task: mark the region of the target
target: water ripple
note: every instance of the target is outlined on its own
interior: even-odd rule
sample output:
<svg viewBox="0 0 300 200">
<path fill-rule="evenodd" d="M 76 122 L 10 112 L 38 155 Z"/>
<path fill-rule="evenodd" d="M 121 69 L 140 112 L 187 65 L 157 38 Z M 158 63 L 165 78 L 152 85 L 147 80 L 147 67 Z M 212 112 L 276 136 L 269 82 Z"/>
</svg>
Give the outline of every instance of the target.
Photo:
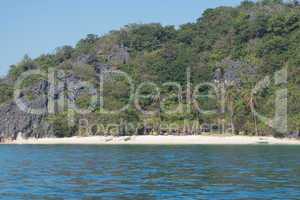
<svg viewBox="0 0 300 200">
<path fill-rule="evenodd" d="M 0 199 L 110 199 L 195 199 L 300 199 L 300 158 L 299 153 L 300 147 L 278 146 L 153 146 L 29 146 L 0 146 Z"/>
</svg>

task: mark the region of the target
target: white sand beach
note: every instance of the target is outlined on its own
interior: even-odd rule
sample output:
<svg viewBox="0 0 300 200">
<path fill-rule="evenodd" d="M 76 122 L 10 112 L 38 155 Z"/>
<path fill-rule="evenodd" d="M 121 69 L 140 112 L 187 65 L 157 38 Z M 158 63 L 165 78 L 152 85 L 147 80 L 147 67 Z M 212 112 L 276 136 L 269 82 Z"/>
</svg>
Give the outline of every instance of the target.
<svg viewBox="0 0 300 200">
<path fill-rule="evenodd" d="M 300 145 L 300 140 L 284 138 L 285 139 L 278 139 L 273 137 L 243 136 L 205 136 L 144 136 L 110 137 L 100 136 L 82 137 L 60 138 L 54 138 L 32 139 L 20 139 L 20 138 L 15 141 L 7 142 L 4 144 L 29 144 L 46 145 L 65 144 L 100 145 L 199 145 L 244 145 L 259 144 L 282 145 Z"/>
</svg>

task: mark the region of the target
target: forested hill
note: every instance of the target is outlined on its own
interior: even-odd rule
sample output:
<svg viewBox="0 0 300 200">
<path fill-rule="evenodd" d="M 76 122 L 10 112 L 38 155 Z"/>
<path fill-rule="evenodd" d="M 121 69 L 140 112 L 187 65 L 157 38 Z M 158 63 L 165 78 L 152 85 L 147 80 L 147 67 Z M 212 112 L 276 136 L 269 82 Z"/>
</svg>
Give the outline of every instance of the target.
<svg viewBox="0 0 300 200">
<path fill-rule="evenodd" d="M 20 132 L 27 137 L 37 137 L 54 136 L 61 137 L 81 134 L 79 119 L 86 118 L 90 124 L 100 124 L 105 125 L 115 123 L 126 122 L 136 125 L 140 131 L 145 127 L 156 130 L 149 133 L 157 133 L 161 124 L 177 123 L 182 133 L 192 134 L 184 128 L 185 121 L 192 122 L 196 121 L 200 124 L 217 124 L 224 123 L 231 126 L 231 130 L 236 134 L 285 136 L 292 133 L 299 133 L 300 127 L 300 7 L 297 1 L 285 2 L 278 0 L 266 0 L 256 2 L 244 1 L 237 7 L 221 7 L 206 10 L 197 21 L 185 24 L 178 29 L 173 26 L 163 26 L 159 24 L 131 24 L 121 29 L 100 37 L 92 34 L 79 41 L 75 47 L 65 46 L 56 49 L 55 53 L 42 55 L 35 59 L 31 59 L 27 56 L 19 63 L 12 66 L 7 76 L 1 80 L 0 87 L 0 134 L 6 137 L 12 137 Z M 71 87 L 71 91 L 65 91 L 65 85 L 76 85 L 80 82 L 87 81 L 99 88 L 99 76 L 106 70 L 119 70 L 128 74 L 133 80 L 136 90 L 140 83 L 151 81 L 160 87 L 160 95 L 154 95 L 150 98 L 141 99 L 138 106 L 144 110 L 153 112 L 146 114 L 137 109 L 133 102 L 123 111 L 115 114 L 104 112 L 99 107 L 97 103 L 91 103 L 90 92 L 82 87 Z M 14 85 L 22 73 L 34 69 L 38 69 L 46 73 L 55 69 L 64 70 L 64 76 L 59 80 L 64 82 L 61 87 L 56 87 L 53 100 L 56 101 L 65 94 L 65 101 L 70 101 L 82 108 L 92 108 L 90 113 L 84 116 L 72 111 L 72 107 L 56 106 L 54 114 L 46 110 L 43 114 L 35 115 L 26 113 L 18 108 L 13 97 Z M 23 100 L 31 107 L 41 108 L 47 110 L 50 100 L 42 95 L 48 92 L 51 85 L 36 75 L 26 79 L 20 85 L 22 91 L 17 98 Z M 104 82 L 104 106 L 106 110 L 116 110 L 129 102 L 129 94 L 128 79 L 118 78 L 112 76 Z M 275 114 L 276 91 L 283 88 L 288 88 L 288 131 L 283 133 L 271 127 L 276 122 L 262 120 L 252 112 L 253 108 L 267 118 L 272 119 Z M 207 86 L 199 87 L 197 91 L 203 96 L 196 99 L 202 110 L 214 110 L 218 112 L 200 112 L 193 105 L 187 106 L 189 98 L 186 98 L 188 77 L 189 71 L 192 91 L 197 84 L 207 82 L 226 88 L 224 113 L 220 107 L 219 102 L 207 95 L 213 95 L 211 89 Z M 271 83 L 265 88 L 255 93 L 255 97 L 251 98 L 251 91 L 259 81 L 263 80 L 266 76 L 270 77 Z M 277 71 L 287 69 L 287 82 L 275 83 L 274 78 Z M 173 95 L 177 89 L 163 84 L 167 82 L 176 82 L 182 86 L 183 99 Z M 116 132 L 96 131 L 95 134 L 134 134 L 134 129 L 120 129 Z M 180 111 L 171 113 L 162 111 L 159 107 L 159 103 L 171 111 L 181 100 L 182 106 Z M 141 88 L 143 94 L 152 94 L 156 91 L 149 84 Z M 71 112 L 74 123 L 67 123 Z M 166 101 L 162 101 L 165 97 L 169 97 Z"/>
</svg>

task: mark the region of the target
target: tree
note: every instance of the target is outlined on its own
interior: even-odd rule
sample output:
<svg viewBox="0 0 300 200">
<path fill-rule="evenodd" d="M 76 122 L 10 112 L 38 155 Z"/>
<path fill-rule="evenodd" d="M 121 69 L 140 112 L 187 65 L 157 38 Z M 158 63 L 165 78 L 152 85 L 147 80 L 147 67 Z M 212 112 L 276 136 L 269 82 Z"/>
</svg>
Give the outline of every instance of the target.
<svg viewBox="0 0 300 200">
<path fill-rule="evenodd" d="M 10 85 L 4 83 L 0 83 L 0 105 L 12 99 L 13 97 L 13 87 Z"/>
<path fill-rule="evenodd" d="M 241 2 L 241 7 L 249 9 L 247 8 L 251 8 L 255 6 L 255 3 L 253 1 L 249 0 L 245 0 Z"/>
<path fill-rule="evenodd" d="M 29 70 L 36 69 L 38 67 L 34 61 L 26 54 L 23 59 L 20 63 L 16 65 L 12 65 L 10 68 L 9 75 L 13 80 L 17 80 L 18 77 L 24 72 Z"/>
<path fill-rule="evenodd" d="M 67 46 L 67 45 L 62 47 L 56 48 L 55 53 L 56 51 L 56 56 L 55 56 L 58 63 L 62 63 L 62 62 L 71 58 L 74 51 L 73 47 L 71 46 Z"/>
</svg>

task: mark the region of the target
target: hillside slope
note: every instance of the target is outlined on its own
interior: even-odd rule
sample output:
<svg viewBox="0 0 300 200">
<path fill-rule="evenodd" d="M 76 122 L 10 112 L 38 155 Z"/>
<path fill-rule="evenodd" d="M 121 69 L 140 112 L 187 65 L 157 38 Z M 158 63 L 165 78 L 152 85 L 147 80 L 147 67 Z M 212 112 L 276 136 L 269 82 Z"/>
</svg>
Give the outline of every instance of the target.
<svg viewBox="0 0 300 200">
<path fill-rule="evenodd" d="M 87 135 L 80 130 L 83 118 L 91 124 L 102 124 L 104 128 L 111 124 L 121 124 L 117 130 L 103 129 L 95 126 L 89 134 L 113 134 L 126 135 L 146 132 L 150 133 L 163 132 L 162 124 L 176 124 L 178 132 L 188 134 L 215 129 L 206 124 L 216 124 L 215 128 L 218 132 L 223 125 L 236 134 L 286 136 L 290 134 L 300 134 L 300 8 L 296 0 L 292 3 L 284 3 L 278 0 L 264 0 L 257 3 L 245 0 L 239 7 L 222 7 L 206 10 L 201 18 L 195 22 L 182 25 L 179 29 L 158 24 L 132 24 L 101 37 L 91 34 L 79 41 L 75 47 L 65 46 L 56 49 L 55 53 L 42 55 L 34 60 L 26 56 L 21 62 L 12 66 L 8 75 L 0 81 L 0 134 L 5 137 L 15 137 L 20 132 L 27 137 L 33 137 Z M 108 70 L 119 70 L 131 77 L 137 91 L 139 84 L 151 81 L 160 88 L 160 94 L 155 96 L 155 90 L 150 83 L 141 89 L 141 94 L 148 95 L 152 94 L 151 98 L 140 99 L 138 109 L 134 101 L 130 101 L 129 94 L 130 89 L 128 80 L 116 75 L 109 75 L 103 83 L 103 100 L 98 93 L 97 101 L 91 101 L 91 95 L 97 95 L 97 89 L 92 91 L 83 86 L 84 81 L 96 88 L 100 88 L 101 76 Z M 262 120 L 252 112 L 254 109 L 271 120 L 276 111 L 275 99 L 278 91 L 285 87 L 288 92 L 288 118 L 287 131 L 278 131 L 273 123 L 281 123 L 281 115 L 274 121 Z M 38 70 L 45 75 L 31 75 L 20 84 L 21 91 L 14 100 L 13 94 L 16 83 L 23 73 Z M 226 90 L 223 96 L 225 100 L 223 107 L 218 99 L 221 94 L 216 94 L 214 100 L 211 88 L 207 84 L 194 90 L 199 83 L 210 82 L 218 87 L 216 93 L 222 88 Z M 28 108 L 39 108 L 43 110 L 42 114 L 30 114 L 21 110 L 16 104 L 16 99 L 26 103 Z M 215 110 L 215 112 L 201 112 L 195 104 L 191 104 L 188 97 L 189 87 L 193 88 L 192 95 L 197 92 L 203 96 L 194 99 L 203 110 Z M 260 90 L 252 98 L 251 93 L 256 84 L 265 79 L 267 75 L 271 78 L 268 87 Z M 274 79 L 280 70 L 287 70 L 287 80 L 276 84 Z M 167 82 L 175 82 L 182 87 L 182 96 L 176 97 L 176 86 L 163 84 Z M 122 112 L 112 113 L 102 112 L 101 105 L 107 110 L 117 110 L 128 103 L 129 107 Z M 54 76 L 58 83 L 54 85 L 44 80 L 55 70 Z M 90 108 L 90 112 L 84 115 L 74 111 L 74 105 L 83 109 Z M 193 131 L 186 129 L 186 122 L 189 128 L 196 120 L 202 127 Z M 179 101 L 181 106 L 179 111 L 170 113 L 161 108 L 162 102 L 165 110 L 174 110 Z M 124 129 L 124 122 L 134 125 Z M 153 112 L 146 114 L 140 110 Z"/>
</svg>

